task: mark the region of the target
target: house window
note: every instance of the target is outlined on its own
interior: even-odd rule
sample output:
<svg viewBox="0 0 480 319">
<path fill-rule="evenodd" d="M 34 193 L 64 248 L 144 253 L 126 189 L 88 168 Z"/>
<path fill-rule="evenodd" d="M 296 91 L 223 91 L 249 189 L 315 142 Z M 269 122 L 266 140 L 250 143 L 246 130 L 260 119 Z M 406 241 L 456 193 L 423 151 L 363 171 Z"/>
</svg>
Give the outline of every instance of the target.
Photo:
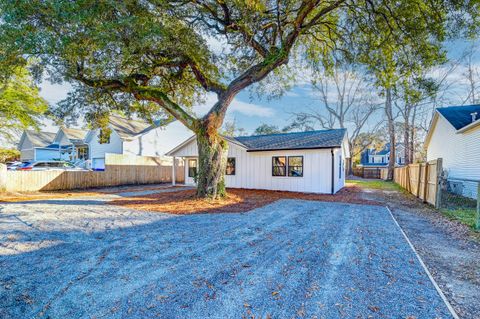
<svg viewBox="0 0 480 319">
<path fill-rule="evenodd" d="M 342 169 L 343 171 L 342 166 L 343 162 L 342 161 L 342 156 L 339 156 L 339 179 L 343 178 L 342 177 Z"/>
<path fill-rule="evenodd" d="M 88 147 L 81 147 L 77 149 L 77 158 L 83 160 L 87 160 L 89 156 L 88 153 Z"/>
<path fill-rule="evenodd" d="M 188 162 L 188 177 L 192 177 L 193 178 L 197 176 L 197 160 L 195 159 L 189 159 Z"/>
<path fill-rule="evenodd" d="M 289 156 L 288 159 L 288 176 L 293 177 L 302 177 L 303 175 L 303 156 Z"/>
<path fill-rule="evenodd" d="M 110 134 L 107 134 L 103 131 L 105 130 L 100 129 L 99 136 L 99 144 L 109 144 L 110 142 Z"/>
<path fill-rule="evenodd" d="M 280 156 L 278 157 L 273 157 L 272 160 L 272 176 L 286 176 L 286 157 L 284 156 Z"/>
<path fill-rule="evenodd" d="M 226 175 L 235 175 L 236 163 L 235 158 L 227 158 Z"/>
</svg>

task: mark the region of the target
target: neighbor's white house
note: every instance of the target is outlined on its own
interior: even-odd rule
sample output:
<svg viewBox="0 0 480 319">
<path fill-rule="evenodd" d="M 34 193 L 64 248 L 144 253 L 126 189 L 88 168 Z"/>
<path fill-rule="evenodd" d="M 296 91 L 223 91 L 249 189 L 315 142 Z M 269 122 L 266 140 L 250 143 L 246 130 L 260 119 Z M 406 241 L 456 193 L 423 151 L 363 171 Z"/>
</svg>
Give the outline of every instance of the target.
<svg viewBox="0 0 480 319">
<path fill-rule="evenodd" d="M 350 157 L 347 135 L 345 129 L 334 129 L 330 130 L 238 137 L 225 137 L 228 143 L 228 152 L 227 167 L 225 179 L 226 186 L 233 188 L 260 189 L 333 194 L 340 190 L 345 185 L 345 159 Z M 185 184 L 194 185 L 198 164 L 198 151 L 195 135 L 168 152 L 167 155 L 184 159 L 185 163 Z"/>
<path fill-rule="evenodd" d="M 104 169 L 106 153 L 144 156 L 164 156 L 166 152 L 183 140 L 191 136 L 192 132 L 179 122 L 174 121 L 166 125 L 156 122 L 152 124 L 143 121 L 130 119 L 111 114 L 108 127 L 112 130 L 108 140 L 100 139 L 102 132 L 99 128 L 91 131 L 68 128 L 60 128 L 57 133 L 26 131 L 22 135 L 18 148 L 21 152 L 21 161 L 38 160 L 55 160 L 59 159 L 66 160 L 95 169 Z"/>
<path fill-rule="evenodd" d="M 475 198 L 477 193 L 477 186 L 475 182 L 459 183 L 455 185 L 455 179 L 463 179 L 476 180 L 480 181 L 480 105 L 472 105 L 468 106 L 457 106 L 453 107 L 437 108 L 425 140 L 425 147 L 427 151 L 427 160 L 433 160 L 439 158 L 443 158 L 443 168 L 447 175 L 452 188 L 460 187 L 463 188 L 455 191 L 469 197 Z"/>
<path fill-rule="evenodd" d="M 174 121 L 166 125 L 162 126 L 160 122 L 156 122 L 152 124 L 141 121 L 128 119 L 118 116 L 111 116 L 109 124 L 111 131 L 109 139 L 106 143 L 101 143 L 100 135 L 103 133 L 100 129 L 90 131 L 86 138 L 86 142 L 89 146 L 90 152 L 89 157 L 93 168 L 105 168 L 105 154 L 108 153 L 133 155 L 142 156 L 162 156 L 181 141 L 191 136 L 193 133 L 178 121 Z"/>
</svg>

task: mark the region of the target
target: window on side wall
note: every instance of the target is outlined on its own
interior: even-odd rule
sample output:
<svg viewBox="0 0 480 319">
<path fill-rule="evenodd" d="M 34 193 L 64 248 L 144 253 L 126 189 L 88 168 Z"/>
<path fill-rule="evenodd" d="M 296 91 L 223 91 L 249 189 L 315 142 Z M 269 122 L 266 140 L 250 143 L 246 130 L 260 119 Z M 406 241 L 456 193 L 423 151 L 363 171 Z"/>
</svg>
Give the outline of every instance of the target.
<svg viewBox="0 0 480 319">
<path fill-rule="evenodd" d="M 340 154 L 339 159 L 339 179 L 343 178 L 342 177 L 343 164 L 342 160 L 342 156 Z"/>
<path fill-rule="evenodd" d="M 303 156 L 289 156 L 288 159 L 288 176 L 291 177 L 303 177 Z"/>
<path fill-rule="evenodd" d="M 284 156 L 275 156 L 277 157 L 272 157 L 272 176 L 286 176 L 286 157 Z"/>
<path fill-rule="evenodd" d="M 226 175 L 235 175 L 236 166 L 236 162 L 235 158 L 227 158 Z"/>
<path fill-rule="evenodd" d="M 189 177 L 193 178 L 197 176 L 197 160 L 195 159 L 189 159 L 188 162 L 188 177 Z"/>
<path fill-rule="evenodd" d="M 99 144 L 109 144 L 110 142 L 110 134 L 107 134 L 104 130 L 100 129 L 99 136 Z"/>
</svg>

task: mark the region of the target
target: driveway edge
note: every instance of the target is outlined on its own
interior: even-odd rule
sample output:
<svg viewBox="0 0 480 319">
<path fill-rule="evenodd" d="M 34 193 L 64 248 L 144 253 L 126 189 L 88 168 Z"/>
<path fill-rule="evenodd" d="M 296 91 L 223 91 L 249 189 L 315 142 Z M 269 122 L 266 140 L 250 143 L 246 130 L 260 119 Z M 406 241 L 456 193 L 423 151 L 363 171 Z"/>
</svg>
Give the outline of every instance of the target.
<svg viewBox="0 0 480 319">
<path fill-rule="evenodd" d="M 433 277 L 420 256 L 416 250 L 412 243 L 400 225 L 394 216 L 392 212 L 388 206 L 385 206 L 394 222 L 400 230 L 404 237 L 416 256 L 419 262 L 425 271 L 427 275 L 437 291 L 437 292 L 447 307 L 449 311 L 454 319 L 460 319 L 460 318 L 454 309 Z"/>
</svg>

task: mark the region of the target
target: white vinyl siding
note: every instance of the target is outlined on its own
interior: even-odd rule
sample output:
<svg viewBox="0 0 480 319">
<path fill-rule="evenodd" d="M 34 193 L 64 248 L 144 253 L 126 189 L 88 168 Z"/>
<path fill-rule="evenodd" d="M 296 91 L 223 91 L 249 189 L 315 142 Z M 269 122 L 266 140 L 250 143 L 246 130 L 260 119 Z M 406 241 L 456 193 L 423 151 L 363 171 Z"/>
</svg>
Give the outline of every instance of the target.
<svg viewBox="0 0 480 319">
<path fill-rule="evenodd" d="M 432 129 L 433 130 L 427 150 L 427 160 L 433 160 L 439 158 L 443 158 L 443 168 L 447 173 L 450 178 L 460 178 L 480 180 L 480 128 L 479 126 L 463 133 L 457 133 L 453 126 L 445 120 L 442 116 L 438 116 L 436 123 Z M 472 198 L 476 198 L 476 183 L 467 183 L 464 191 L 464 195 Z"/>
<path fill-rule="evenodd" d="M 21 144 L 19 147 L 21 153 L 20 157 L 21 161 L 35 160 L 34 159 L 34 150 L 33 145 L 26 135 L 25 135 Z"/>
<path fill-rule="evenodd" d="M 105 158 L 105 153 L 121 154 L 123 149 L 122 141 L 119 135 L 113 130 L 110 135 L 110 143 L 102 143 L 104 144 L 99 143 L 99 138 L 100 130 L 98 129 L 93 132 L 88 142 L 89 148 L 89 155 L 90 159 L 96 159 Z"/>
<path fill-rule="evenodd" d="M 142 135 L 137 137 L 130 141 L 125 141 L 123 144 L 123 150 L 124 154 L 127 154 L 143 156 L 164 156 L 167 152 L 171 150 L 181 142 L 192 136 L 192 132 L 188 129 L 179 121 L 174 121 L 166 126 L 153 129 Z"/>
</svg>

